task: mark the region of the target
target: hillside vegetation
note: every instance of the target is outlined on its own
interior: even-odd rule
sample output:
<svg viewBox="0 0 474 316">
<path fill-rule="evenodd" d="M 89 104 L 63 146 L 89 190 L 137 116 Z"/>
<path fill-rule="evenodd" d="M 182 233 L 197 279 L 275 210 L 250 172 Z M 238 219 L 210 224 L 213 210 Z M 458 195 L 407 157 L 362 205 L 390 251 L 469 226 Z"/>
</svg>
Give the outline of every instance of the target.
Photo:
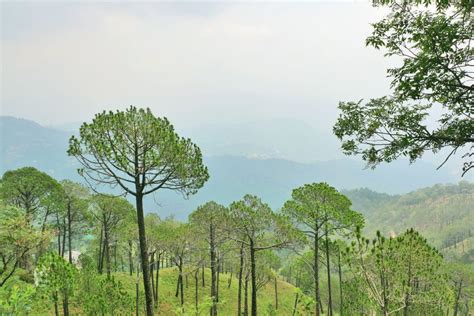
<svg viewBox="0 0 474 316">
<path fill-rule="evenodd" d="M 382 194 L 366 189 L 351 190 L 343 192 L 351 199 L 354 208 L 362 213 L 366 219 L 365 231 L 369 234 L 373 234 L 377 229 L 388 235 L 398 235 L 409 228 L 414 228 L 425 236 L 429 242 L 442 251 L 448 258 L 460 260 L 467 263 L 474 263 L 474 184 L 463 181 L 456 185 L 452 184 L 440 184 L 401 195 L 394 195 Z"/>
<path fill-rule="evenodd" d="M 176 267 L 161 269 L 159 283 L 159 306 L 155 310 L 161 315 L 208 315 L 211 302 L 208 294 L 210 289 L 211 277 L 209 268 L 204 270 L 204 282 L 202 271 L 197 274 L 197 289 L 194 271 L 188 271 L 184 284 L 184 307 L 181 309 L 179 297 L 176 297 L 176 286 L 178 275 L 178 271 Z M 294 308 L 296 315 L 304 315 L 308 306 L 304 305 L 308 300 L 296 287 L 278 278 L 276 290 L 278 305 L 276 310 L 275 284 L 274 279 L 258 291 L 258 303 L 259 309 L 263 315 L 292 315 Z M 220 315 L 234 315 L 237 309 L 238 279 L 228 271 L 220 274 L 219 281 L 220 294 L 217 309 Z M 124 272 L 115 272 L 111 276 L 121 284 L 124 301 L 134 302 L 136 293 L 137 275 L 130 275 Z M 32 300 L 28 308 L 21 311 L 28 312 L 32 315 L 54 315 L 54 309 L 47 298 L 36 295 Z M 83 306 L 85 302 L 84 295 L 69 300 L 72 315 L 82 315 L 86 313 Z M 140 278 L 138 278 L 139 294 L 139 302 L 143 308 L 144 300 L 143 285 Z M 18 277 L 9 282 L 14 283 L 20 288 L 26 289 L 30 286 L 28 282 L 21 281 Z M 130 313 L 135 312 L 135 305 L 131 304 Z M 77 293 L 83 293 L 83 289 L 76 287 Z M 198 308 L 196 313 L 196 289 L 198 294 L 197 298 Z M 106 276 L 97 276 L 98 279 L 105 280 Z M 19 289 L 20 296 L 25 292 Z M 295 298 L 298 300 L 295 310 Z M 250 296 L 248 296 L 248 303 L 250 306 Z M 146 313 L 143 309 L 139 313 Z"/>
</svg>

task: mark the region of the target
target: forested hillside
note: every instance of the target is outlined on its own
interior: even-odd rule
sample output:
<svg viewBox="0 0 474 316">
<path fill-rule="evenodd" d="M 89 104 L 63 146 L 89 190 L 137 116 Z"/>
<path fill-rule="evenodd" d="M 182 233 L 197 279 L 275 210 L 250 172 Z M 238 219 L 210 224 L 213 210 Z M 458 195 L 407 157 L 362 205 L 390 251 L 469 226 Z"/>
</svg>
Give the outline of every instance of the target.
<svg viewBox="0 0 474 316">
<path fill-rule="evenodd" d="M 438 185 L 414 191 L 407 194 L 394 196 L 377 193 L 367 189 L 352 190 L 343 192 L 352 200 L 355 209 L 363 213 L 366 219 L 366 232 L 373 234 L 376 230 L 380 230 L 385 234 L 398 235 L 409 228 L 414 228 L 420 232 L 435 246 L 449 257 L 468 263 L 474 263 L 474 184 L 465 181 L 455 185 Z"/>
</svg>

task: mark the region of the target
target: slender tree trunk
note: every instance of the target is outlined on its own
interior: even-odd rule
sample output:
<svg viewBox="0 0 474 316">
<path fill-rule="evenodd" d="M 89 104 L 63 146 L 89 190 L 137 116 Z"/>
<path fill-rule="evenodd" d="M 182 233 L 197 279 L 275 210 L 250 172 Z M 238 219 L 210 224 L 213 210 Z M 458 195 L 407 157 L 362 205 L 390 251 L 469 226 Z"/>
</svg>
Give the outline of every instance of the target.
<svg viewBox="0 0 474 316">
<path fill-rule="evenodd" d="M 102 249 L 103 245 L 103 225 L 101 225 L 100 234 L 99 244 L 98 255 L 98 259 L 97 263 L 98 273 L 101 274 L 102 274 L 102 265 L 101 267 L 103 253 Z"/>
<path fill-rule="evenodd" d="M 198 311 L 198 299 L 199 277 L 199 269 L 197 269 L 194 274 L 195 284 L 195 306 L 196 314 Z"/>
<path fill-rule="evenodd" d="M 103 273 L 104 265 L 104 261 L 106 258 L 106 246 L 107 244 L 105 238 L 105 224 L 103 224 L 103 232 L 104 236 L 101 236 L 104 238 L 101 238 L 101 251 L 99 261 L 99 273 L 101 274 Z"/>
<path fill-rule="evenodd" d="M 129 267 L 129 275 L 132 276 L 134 268 L 133 266 L 132 253 L 132 241 L 130 240 L 128 241 L 129 247 L 128 251 Z"/>
<path fill-rule="evenodd" d="M 64 293 L 63 304 L 63 315 L 65 316 L 69 316 L 69 310 L 68 301 L 68 297 L 67 293 Z"/>
<path fill-rule="evenodd" d="M 340 316 L 343 316 L 343 308 L 344 304 L 343 297 L 342 273 L 340 253 L 340 249 L 338 252 L 338 270 L 339 282 L 340 308 Z"/>
<path fill-rule="evenodd" d="M 140 315 L 139 304 L 139 271 L 140 271 L 137 266 L 137 276 L 135 284 L 136 292 L 136 316 L 138 316 Z M 138 267 L 138 262 L 137 265 Z"/>
<path fill-rule="evenodd" d="M 54 302 L 54 304 L 55 316 L 59 316 L 58 299 L 58 295 L 57 291 L 56 291 L 53 296 Z"/>
<path fill-rule="evenodd" d="M 105 215 L 103 215 L 104 223 L 104 242 L 105 254 L 106 266 L 107 278 L 110 279 L 111 275 L 110 256 L 109 234 L 109 230 L 108 225 L 106 220 Z"/>
<path fill-rule="evenodd" d="M 320 297 L 319 278 L 319 237 L 318 235 L 319 233 L 316 229 L 314 239 L 314 275 L 315 297 L 315 315 L 318 316 L 320 315 L 321 301 Z"/>
<path fill-rule="evenodd" d="M 218 257 L 217 264 L 217 269 L 216 286 L 216 302 L 219 302 L 219 295 L 220 281 L 221 263 L 219 258 Z"/>
<path fill-rule="evenodd" d="M 239 266 L 238 283 L 238 316 L 241 316 L 241 305 L 242 287 L 242 281 L 243 267 L 244 259 L 243 254 L 244 256 L 243 249 L 243 243 L 241 243 L 240 252 L 240 262 Z"/>
<path fill-rule="evenodd" d="M 114 272 L 117 272 L 118 271 L 117 256 L 117 241 L 115 241 L 114 244 Z"/>
<path fill-rule="evenodd" d="M 158 300 L 159 296 L 159 277 L 160 267 L 161 253 L 159 253 L 158 256 L 157 264 L 156 269 L 156 273 L 155 290 L 155 303 L 158 308 L 159 306 Z"/>
<path fill-rule="evenodd" d="M 382 295 L 383 302 L 382 311 L 384 315 L 388 315 L 388 306 L 387 289 L 387 285 L 385 279 L 385 270 L 384 253 L 382 248 L 380 255 L 381 261 L 381 263 L 380 280 L 381 281 Z"/>
<path fill-rule="evenodd" d="M 278 310 L 278 291 L 277 278 L 275 274 L 274 281 L 274 285 L 275 301 L 275 309 Z"/>
<path fill-rule="evenodd" d="M 297 306 L 299 299 L 299 293 L 296 293 L 295 298 L 293 310 L 292 315 L 293 316 L 296 314 Z"/>
<path fill-rule="evenodd" d="M 459 285 L 457 291 L 455 300 L 454 313 L 453 315 L 456 316 L 458 315 L 459 304 L 459 300 L 461 295 L 462 285 L 462 278 L 459 282 Z"/>
<path fill-rule="evenodd" d="M 203 263 L 201 276 L 202 280 L 202 287 L 205 287 L 205 268 Z"/>
<path fill-rule="evenodd" d="M 328 228 L 326 223 L 325 232 L 325 238 L 326 262 L 327 272 L 328 292 L 328 314 L 329 316 L 333 316 L 332 295 L 331 279 L 330 266 L 330 254 L 329 247 Z M 327 224 L 327 220 L 326 218 L 326 222 Z"/>
<path fill-rule="evenodd" d="M 181 274 L 178 274 L 177 282 L 176 284 L 176 288 L 175 297 L 178 298 L 179 296 L 180 285 L 181 279 Z"/>
<path fill-rule="evenodd" d="M 154 300 L 155 306 L 156 308 L 156 298 L 155 300 L 156 295 L 155 291 L 156 291 L 155 287 L 154 276 L 154 268 L 155 262 L 154 264 L 155 256 L 155 252 L 153 252 L 151 256 L 151 261 L 152 263 L 150 265 L 150 274 L 151 284 L 152 292 Z"/>
<path fill-rule="evenodd" d="M 214 226 L 212 223 L 209 225 L 210 231 L 209 235 L 210 245 L 210 257 L 211 279 L 211 292 L 212 304 L 210 314 L 212 316 L 216 316 L 217 314 L 217 310 L 216 304 L 218 300 L 217 298 L 216 281 L 216 253 L 214 240 Z"/>
<path fill-rule="evenodd" d="M 140 257 L 141 255 L 143 276 L 144 287 L 146 306 L 146 316 L 153 316 L 153 300 L 150 286 L 149 271 L 146 236 L 145 229 L 144 213 L 143 208 L 143 197 L 137 184 L 136 197 L 137 219 L 139 231 Z M 138 178 L 135 182 L 138 183 Z"/>
<path fill-rule="evenodd" d="M 183 285 L 182 268 L 183 268 L 182 265 L 182 261 L 180 261 L 180 272 L 181 276 L 180 289 L 180 298 L 181 306 L 184 306 L 184 292 Z"/>
<path fill-rule="evenodd" d="M 69 201 L 67 209 L 68 231 L 68 245 L 69 263 L 73 264 L 72 263 L 72 230 L 71 228 L 72 224 L 71 205 Z"/>
<path fill-rule="evenodd" d="M 56 219 L 58 230 L 57 234 L 58 250 L 58 255 L 61 256 L 61 233 L 59 217 L 60 216 L 56 215 Z"/>
<path fill-rule="evenodd" d="M 244 315 L 247 316 L 248 316 L 248 283 L 249 275 L 247 271 L 245 278 L 244 298 Z"/>
<path fill-rule="evenodd" d="M 64 227 L 63 231 L 62 242 L 61 253 L 61 257 L 64 257 L 65 251 L 66 242 L 67 226 L 65 221 L 67 220 L 63 219 L 63 227 Z"/>
<path fill-rule="evenodd" d="M 256 277 L 256 262 L 255 253 L 254 242 L 251 238 L 250 243 L 250 249 L 251 269 L 251 273 L 252 297 L 251 316 L 257 316 L 257 298 Z"/>
<path fill-rule="evenodd" d="M 408 289 L 405 294 L 405 304 L 404 308 L 403 313 L 404 316 L 408 316 L 409 314 L 410 296 L 410 292 L 409 294 Z M 411 258 L 408 260 L 410 260 L 408 264 L 408 275 L 407 286 L 410 287 L 412 282 L 411 277 Z"/>
</svg>

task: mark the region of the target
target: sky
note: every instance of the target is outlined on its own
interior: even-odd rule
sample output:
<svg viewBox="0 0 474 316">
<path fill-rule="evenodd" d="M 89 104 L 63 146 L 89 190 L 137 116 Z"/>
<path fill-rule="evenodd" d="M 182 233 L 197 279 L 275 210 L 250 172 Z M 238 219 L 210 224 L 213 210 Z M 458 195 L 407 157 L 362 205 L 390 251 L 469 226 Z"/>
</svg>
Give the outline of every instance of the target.
<svg viewBox="0 0 474 316">
<path fill-rule="evenodd" d="M 369 1 L 285 2 L 77 2 L 3 2 L 1 6 L 1 114 L 30 119 L 45 125 L 54 125 L 89 120 L 96 113 L 106 109 L 122 109 L 132 104 L 151 108 L 157 116 L 166 116 L 177 126 L 195 126 L 288 119 L 329 131 L 337 116 L 337 102 L 382 96 L 390 91 L 385 69 L 393 62 L 383 57 L 383 52 L 365 46 L 364 40 L 371 32 L 370 24 L 384 16 L 383 9 L 371 7 Z"/>
</svg>

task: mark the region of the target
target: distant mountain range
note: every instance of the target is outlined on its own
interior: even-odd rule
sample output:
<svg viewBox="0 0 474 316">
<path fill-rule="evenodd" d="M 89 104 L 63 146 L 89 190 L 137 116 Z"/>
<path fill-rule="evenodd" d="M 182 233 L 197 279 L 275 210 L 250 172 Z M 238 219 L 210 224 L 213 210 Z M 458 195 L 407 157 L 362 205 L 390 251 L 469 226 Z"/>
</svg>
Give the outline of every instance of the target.
<svg viewBox="0 0 474 316">
<path fill-rule="evenodd" d="M 265 159 L 264 152 L 257 158 L 248 157 L 251 150 L 246 151 L 243 156 L 238 156 L 238 148 L 247 148 L 245 144 L 237 145 L 234 153 L 231 140 L 217 134 L 213 140 L 203 127 L 201 135 L 207 135 L 207 140 L 202 136 L 192 137 L 202 149 L 205 156 L 204 161 L 210 172 L 210 179 L 198 193 L 187 200 L 172 192 L 160 192 L 156 196 L 147 198 L 146 209 L 164 215 L 173 215 L 180 219 L 185 219 L 192 210 L 205 201 L 212 200 L 225 204 L 240 198 L 248 192 L 259 196 L 277 210 L 290 195 L 292 189 L 305 183 L 325 181 L 339 189 L 351 189 L 366 187 L 372 190 L 393 194 L 404 193 L 438 183 L 456 183 L 461 179 L 444 169 L 436 170 L 436 166 L 422 161 L 411 165 L 402 160 L 389 164 L 382 165 L 375 170 L 364 169 L 364 163 L 356 159 L 337 159 L 308 163 L 304 163 L 281 159 Z M 67 156 L 66 152 L 69 138 L 73 132 L 44 127 L 32 121 L 2 116 L 0 120 L 0 153 L 1 159 L 0 172 L 25 166 L 33 166 L 48 173 L 57 179 L 69 178 L 77 181 L 81 181 L 76 172 L 77 164 L 73 158 Z M 283 137 L 284 131 L 279 134 L 274 131 L 273 137 Z M 291 135 L 281 143 L 291 143 Z M 250 144 L 252 132 L 250 131 L 246 137 Z M 319 146 L 322 151 L 326 149 L 323 144 Z M 211 154 L 205 150 L 212 146 Z M 198 139 L 208 144 L 203 146 Z M 304 134 L 304 138 L 311 136 Z M 318 134 L 312 137 L 319 138 Z"/>
<path fill-rule="evenodd" d="M 302 121 L 290 119 L 271 119 L 267 120 L 235 122 L 229 123 L 216 122 L 211 124 L 194 124 L 184 126 L 178 125 L 174 127 L 181 136 L 189 137 L 198 144 L 206 156 L 238 156 L 255 159 L 281 159 L 307 163 L 317 160 L 327 160 L 345 158 L 340 149 L 340 143 L 336 136 L 332 134 L 330 129 L 317 128 Z M 54 129 L 74 132 L 78 130 L 81 123 L 56 124 L 50 127 Z"/>
</svg>

